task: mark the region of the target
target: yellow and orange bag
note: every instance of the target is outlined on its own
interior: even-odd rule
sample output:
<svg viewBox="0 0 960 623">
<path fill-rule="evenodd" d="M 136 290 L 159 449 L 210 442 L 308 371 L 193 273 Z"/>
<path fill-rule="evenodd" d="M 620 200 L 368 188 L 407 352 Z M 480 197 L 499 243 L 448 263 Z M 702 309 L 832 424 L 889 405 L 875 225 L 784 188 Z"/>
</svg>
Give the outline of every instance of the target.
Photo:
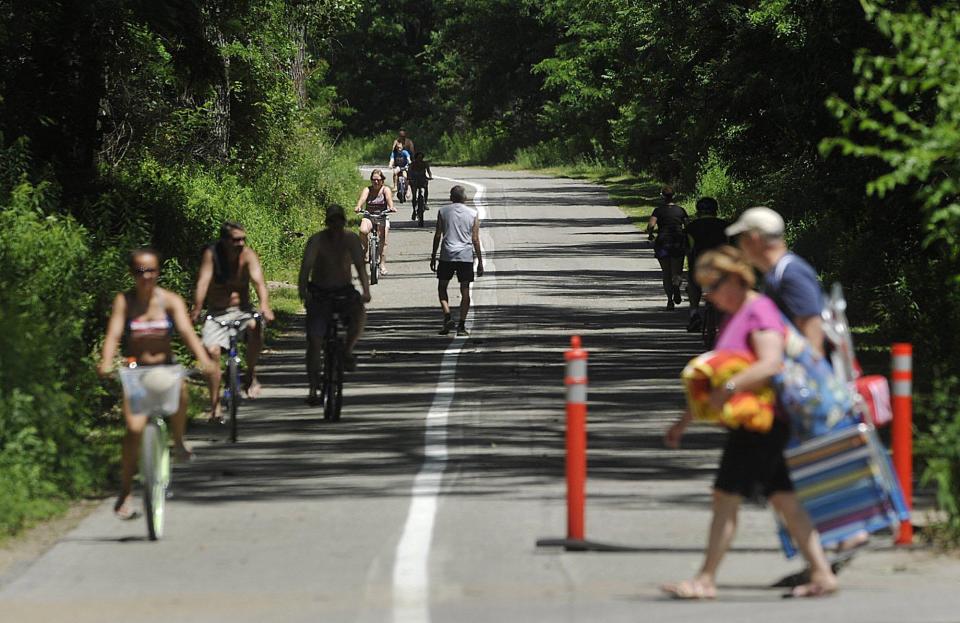
<svg viewBox="0 0 960 623">
<path fill-rule="evenodd" d="M 754 392 L 737 392 L 728 399 L 721 410 L 713 409 L 709 403 L 709 395 L 714 388 L 721 387 L 735 374 L 751 365 L 756 360 L 751 354 L 731 351 L 709 351 L 694 358 L 686 365 L 681 374 L 685 388 L 688 404 L 695 419 L 718 423 L 730 428 L 741 428 L 757 432 L 767 432 L 772 428 L 776 396 L 772 388 L 768 386 Z"/>
</svg>

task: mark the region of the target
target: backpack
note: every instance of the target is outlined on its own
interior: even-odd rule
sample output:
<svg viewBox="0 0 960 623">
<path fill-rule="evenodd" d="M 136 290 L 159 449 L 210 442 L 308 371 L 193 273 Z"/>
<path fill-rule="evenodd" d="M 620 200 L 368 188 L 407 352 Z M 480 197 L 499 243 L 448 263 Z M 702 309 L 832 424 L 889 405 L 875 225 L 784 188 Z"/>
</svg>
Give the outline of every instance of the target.
<svg viewBox="0 0 960 623">
<path fill-rule="evenodd" d="M 784 361 L 782 370 L 771 379 L 782 411 L 789 418 L 792 446 L 832 431 L 854 425 L 856 421 L 853 415 L 853 398 L 847 386 L 836 377 L 827 359 L 817 355 L 808 341 L 786 316 L 782 315 L 785 326 Z"/>
</svg>

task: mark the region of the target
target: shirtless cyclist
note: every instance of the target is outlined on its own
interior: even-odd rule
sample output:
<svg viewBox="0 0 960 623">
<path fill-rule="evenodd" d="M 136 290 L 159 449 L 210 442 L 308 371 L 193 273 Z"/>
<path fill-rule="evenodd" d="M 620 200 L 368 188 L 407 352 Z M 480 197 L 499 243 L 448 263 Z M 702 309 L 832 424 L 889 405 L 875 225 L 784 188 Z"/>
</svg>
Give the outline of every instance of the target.
<svg viewBox="0 0 960 623">
<path fill-rule="evenodd" d="M 308 404 L 315 405 L 321 403 L 317 397 L 327 323 L 331 321 L 333 310 L 347 319 L 345 369 L 355 370 L 354 348 L 365 326 L 366 313 L 363 304 L 370 301 L 370 287 L 360 240 L 357 234 L 345 229 L 346 217 L 343 208 L 337 204 L 327 207 L 325 229 L 313 235 L 307 242 L 298 277 L 299 298 L 305 303 L 307 314 L 306 322 L 307 348 L 306 364 L 309 383 Z M 355 268 L 363 290 L 362 295 L 353 287 L 351 265 Z"/>
<path fill-rule="evenodd" d="M 219 321 L 227 321 L 238 318 L 250 310 L 250 285 L 252 281 L 259 300 L 259 310 L 265 322 L 273 322 L 274 315 L 269 305 L 269 296 L 258 255 L 246 245 L 246 232 L 240 223 L 226 221 L 221 225 L 219 241 L 207 247 L 203 251 L 191 315 L 193 322 L 198 323 L 204 305 L 209 314 Z M 243 388 L 249 398 L 259 397 L 261 388 L 256 376 L 256 367 L 263 344 L 263 326 L 250 319 L 245 333 L 247 344 L 247 370 Z M 206 320 L 202 332 L 203 344 L 212 359 L 219 362 L 221 350 L 229 348 L 229 331 L 212 320 Z M 218 366 L 210 378 L 211 420 L 223 419 L 220 413 L 220 389 L 221 373 Z"/>
</svg>

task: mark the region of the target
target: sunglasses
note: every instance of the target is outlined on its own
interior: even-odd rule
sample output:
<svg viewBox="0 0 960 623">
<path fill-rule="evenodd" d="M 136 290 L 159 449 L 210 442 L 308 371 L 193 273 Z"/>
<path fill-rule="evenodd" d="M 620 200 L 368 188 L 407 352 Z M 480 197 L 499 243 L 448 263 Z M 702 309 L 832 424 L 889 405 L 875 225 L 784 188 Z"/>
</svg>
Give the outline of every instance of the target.
<svg viewBox="0 0 960 623">
<path fill-rule="evenodd" d="M 728 273 L 716 280 L 711 284 L 703 288 L 703 294 L 710 294 L 714 292 L 730 277 L 730 273 Z"/>
<path fill-rule="evenodd" d="M 134 274 L 139 276 L 155 274 L 159 272 L 159 269 L 155 268 L 150 268 L 138 267 L 133 270 Z"/>
<path fill-rule="evenodd" d="M 245 242 L 246 240 L 246 236 L 242 236 L 240 237 L 231 237 L 230 239 L 235 243 Z"/>
<path fill-rule="evenodd" d="M 377 177 L 375 178 L 371 178 L 371 181 L 376 182 L 382 182 L 383 180 L 383 178 Z"/>
</svg>

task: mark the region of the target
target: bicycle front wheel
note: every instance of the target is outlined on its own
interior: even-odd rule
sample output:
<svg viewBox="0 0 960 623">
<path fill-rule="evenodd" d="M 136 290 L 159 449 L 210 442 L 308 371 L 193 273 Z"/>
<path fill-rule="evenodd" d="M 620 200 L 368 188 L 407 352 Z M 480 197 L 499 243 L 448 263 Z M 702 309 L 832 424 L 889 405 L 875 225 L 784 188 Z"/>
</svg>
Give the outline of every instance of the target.
<svg viewBox="0 0 960 623">
<path fill-rule="evenodd" d="M 237 418 L 238 404 L 240 399 L 239 378 L 239 365 L 236 357 L 230 357 L 228 364 L 228 384 L 231 397 L 229 404 L 228 414 L 230 422 L 230 438 L 232 443 L 236 443 L 238 438 L 238 425 Z"/>
<path fill-rule="evenodd" d="M 378 255 L 379 257 L 378 240 L 376 237 L 370 237 L 369 250 L 370 284 L 377 284 L 379 279 L 379 268 Z"/>
<path fill-rule="evenodd" d="M 146 426 L 142 435 L 141 458 L 144 490 L 143 499 L 149 539 L 153 541 L 160 539 L 163 535 L 166 494 L 170 478 L 170 458 L 165 427 L 160 420 L 151 420 Z"/>
</svg>

